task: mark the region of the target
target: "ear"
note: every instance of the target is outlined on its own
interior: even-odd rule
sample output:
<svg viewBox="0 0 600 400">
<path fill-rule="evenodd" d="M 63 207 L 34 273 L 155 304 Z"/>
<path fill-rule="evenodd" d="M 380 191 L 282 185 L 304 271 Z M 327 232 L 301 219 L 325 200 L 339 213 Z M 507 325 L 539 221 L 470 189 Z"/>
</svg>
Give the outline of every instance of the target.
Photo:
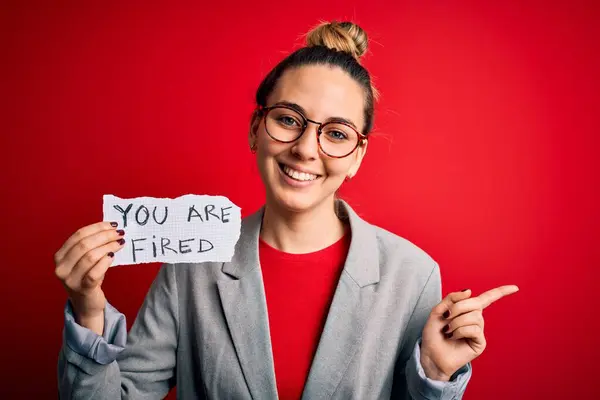
<svg viewBox="0 0 600 400">
<path fill-rule="evenodd" d="M 258 130 L 260 123 L 261 119 L 261 115 L 259 110 L 255 110 L 252 115 L 252 117 L 250 123 L 248 141 L 250 147 L 252 148 L 256 143 L 257 142 Z"/>
<path fill-rule="evenodd" d="M 347 177 L 351 178 L 355 176 L 361 164 L 363 159 L 366 154 L 366 152 L 368 144 L 368 140 L 363 142 L 363 144 L 360 144 L 355 153 L 354 154 L 355 159 L 348 172 Z"/>
</svg>

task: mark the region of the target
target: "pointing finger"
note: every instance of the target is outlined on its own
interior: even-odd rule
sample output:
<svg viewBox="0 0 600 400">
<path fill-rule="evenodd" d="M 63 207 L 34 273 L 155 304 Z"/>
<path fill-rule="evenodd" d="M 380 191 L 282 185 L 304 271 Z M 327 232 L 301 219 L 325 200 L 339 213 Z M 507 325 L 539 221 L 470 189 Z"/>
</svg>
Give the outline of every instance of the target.
<svg viewBox="0 0 600 400">
<path fill-rule="evenodd" d="M 506 286 L 501 286 L 490 290 L 483 293 L 477 296 L 480 300 L 482 309 L 486 308 L 494 302 L 500 299 L 505 296 L 512 294 L 518 291 L 520 289 L 515 285 L 504 285 Z"/>
<path fill-rule="evenodd" d="M 448 312 L 443 314 L 443 318 L 455 317 L 476 310 L 483 310 L 493 302 L 505 296 L 513 293 L 519 290 L 517 286 L 513 285 L 508 285 L 493 289 L 489 291 L 485 292 L 478 296 L 460 300 L 449 306 Z"/>
</svg>

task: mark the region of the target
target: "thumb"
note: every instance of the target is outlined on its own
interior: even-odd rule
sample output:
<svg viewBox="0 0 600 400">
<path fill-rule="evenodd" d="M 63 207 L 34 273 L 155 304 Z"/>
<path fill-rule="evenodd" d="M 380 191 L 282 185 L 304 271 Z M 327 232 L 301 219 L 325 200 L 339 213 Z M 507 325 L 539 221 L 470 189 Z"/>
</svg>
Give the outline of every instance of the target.
<svg viewBox="0 0 600 400">
<path fill-rule="evenodd" d="M 447 295 L 437 306 L 433 308 L 432 313 L 437 316 L 443 316 L 450 308 L 454 304 L 460 301 L 464 300 L 468 298 L 472 295 L 472 291 L 469 289 L 465 289 L 459 292 L 452 292 Z"/>
</svg>

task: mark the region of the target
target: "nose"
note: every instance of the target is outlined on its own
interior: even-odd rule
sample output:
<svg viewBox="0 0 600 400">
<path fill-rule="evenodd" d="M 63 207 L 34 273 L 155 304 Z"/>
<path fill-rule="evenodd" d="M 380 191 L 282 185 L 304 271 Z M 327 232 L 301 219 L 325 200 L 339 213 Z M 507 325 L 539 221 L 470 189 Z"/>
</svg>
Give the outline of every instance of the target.
<svg viewBox="0 0 600 400">
<path fill-rule="evenodd" d="M 302 160 L 313 160 L 319 158 L 319 148 L 317 134 L 318 136 L 318 125 L 309 121 L 305 131 L 302 135 L 293 145 L 291 149 L 292 153 L 297 157 Z"/>
</svg>

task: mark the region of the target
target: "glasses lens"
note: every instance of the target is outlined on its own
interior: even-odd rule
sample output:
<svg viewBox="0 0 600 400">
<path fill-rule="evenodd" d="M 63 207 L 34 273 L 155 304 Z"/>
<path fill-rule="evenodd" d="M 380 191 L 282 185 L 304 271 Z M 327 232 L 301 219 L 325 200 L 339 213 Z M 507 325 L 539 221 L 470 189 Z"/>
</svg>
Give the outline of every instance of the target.
<svg viewBox="0 0 600 400">
<path fill-rule="evenodd" d="M 304 125 L 304 119 L 300 114 L 293 110 L 282 107 L 277 107 L 269 110 L 266 120 L 266 129 L 269 135 L 276 140 L 284 142 L 290 142 L 296 140 L 301 135 Z"/>
<path fill-rule="evenodd" d="M 322 133 L 320 137 L 320 142 L 323 152 L 331 156 L 338 157 L 346 156 L 356 148 L 359 138 L 357 132 L 349 126 L 339 123 L 327 123 L 322 126 Z"/>
</svg>

